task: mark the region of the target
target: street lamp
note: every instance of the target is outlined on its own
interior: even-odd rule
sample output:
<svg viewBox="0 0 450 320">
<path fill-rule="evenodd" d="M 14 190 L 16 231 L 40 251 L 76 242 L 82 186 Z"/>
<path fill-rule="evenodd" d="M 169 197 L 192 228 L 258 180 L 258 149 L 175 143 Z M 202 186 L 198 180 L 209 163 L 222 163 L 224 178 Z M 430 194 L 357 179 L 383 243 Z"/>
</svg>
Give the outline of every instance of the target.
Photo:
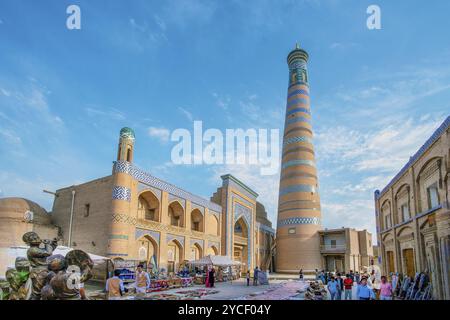
<svg viewBox="0 0 450 320">
<path fill-rule="evenodd" d="M 75 194 L 76 192 L 73 188 L 72 192 L 72 196 L 71 207 L 69 225 L 68 243 L 68 247 L 71 247 L 72 237 L 72 232 L 73 218 L 74 208 L 74 204 Z M 46 193 L 54 195 L 56 197 L 60 196 L 59 195 L 58 193 L 50 191 L 44 189 L 43 192 Z"/>
</svg>

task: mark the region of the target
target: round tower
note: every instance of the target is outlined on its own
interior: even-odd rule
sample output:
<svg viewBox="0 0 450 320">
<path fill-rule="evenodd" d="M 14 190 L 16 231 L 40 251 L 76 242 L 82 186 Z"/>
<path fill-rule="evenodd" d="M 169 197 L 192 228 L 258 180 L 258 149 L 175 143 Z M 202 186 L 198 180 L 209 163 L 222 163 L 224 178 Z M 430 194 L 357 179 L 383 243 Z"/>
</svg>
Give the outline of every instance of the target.
<svg viewBox="0 0 450 320">
<path fill-rule="evenodd" d="M 129 240 L 129 235 L 134 233 L 134 226 L 129 224 L 131 213 L 131 205 L 132 195 L 135 194 L 133 185 L 132 166 L 135 137 L 134 131 L 130 128 L 126 127 L 121 129 L 119 139 L 117 158 L 113 165 L 113 169 L 112 206 L 111 204 L 112 218 L 111 231 L 109 235 L 108 255 L 113 258 L 118 257 L 126 259 L 129 255 Z"/>
<path fill-rule="evenodd" d="M 277 247 L 276 266 L 277 272 L 298 273 L 299 269 L 312 270 L 321 268 L 321 260 L 319 238 L 318 232 L 321 228 L 321 215 L 320 200 L 318 190 L 318 181 L 313 140 L 307 66 L 309 56 L 307 52 L 296 45 L 295 49 L 289 53 L 287 60 L 289 71 L 289 80 L 282 153 L 277 226 Z"/>
</svg>

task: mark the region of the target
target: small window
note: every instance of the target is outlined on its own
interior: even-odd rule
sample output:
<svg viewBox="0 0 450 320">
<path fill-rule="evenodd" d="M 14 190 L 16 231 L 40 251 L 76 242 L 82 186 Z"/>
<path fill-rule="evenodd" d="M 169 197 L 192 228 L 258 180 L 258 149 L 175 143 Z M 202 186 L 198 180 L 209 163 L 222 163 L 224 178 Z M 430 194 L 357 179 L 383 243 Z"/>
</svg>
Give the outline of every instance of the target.
<svg viewBox="0 0 450 320">
<path fill-rule="evenodd" d="M 331 248 L 336 248 L 336 240 L 330 240 Z"/>
<path fill-rule="evenodd" d="M 289 228 L 288 231 L 289 234 L 295 234 L 296 233 L 296 229 L 294 228 Z"/>
<path fill-rule="evenodd" d="M 146 210 L 145 211 L 145 219 L 148 220 L 155 220 L 155 213 L 156 209 L 148 209 Z"/>
<path fill-rule="evenodd" d="M 388 229 L 392 227 L 391 220 L 391 214 L 387 214 L 385 217 L 385 229 Z"/>
<path fill-rule="evenodd" d="M 405 204 L 401 206 L 402 220 L 402 222 L 404 222 L 410 219 L 410 217 L 409 208 L 407 204 Z"/>
<path fill-rule="evenodd" d="M 437 183 L 434 183 L 434 184 L 428 187 L 427 189 L 428 201 L 429 209 L 431 209 L 437 207 L 439 204 L 439 197 Z"/>
<path fill-rule="evenodd" d="M 89 204 L 85 204 L 84 213 L 84 217 L 88 217 L 90 213 L 90 204 L 88 203 Z"/>
<path fill-rule="evenodd" d="M 198 222 L 194 222 L 193 225 L 193 230 L 198 231 L 200 230 L 200 223 Z"/>
<path fill-rule="evenodd" d="M 127 149 L 127 162 L 131 162 L 131 149 Z"/>
</svg>

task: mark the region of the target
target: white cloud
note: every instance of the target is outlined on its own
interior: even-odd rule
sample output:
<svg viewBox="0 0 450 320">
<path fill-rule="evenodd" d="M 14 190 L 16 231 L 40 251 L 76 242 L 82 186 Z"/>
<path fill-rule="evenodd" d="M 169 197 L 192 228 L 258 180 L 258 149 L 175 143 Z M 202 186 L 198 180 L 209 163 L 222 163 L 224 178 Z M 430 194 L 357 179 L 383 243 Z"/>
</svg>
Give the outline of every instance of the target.
<svg viewBox="0 0 450 320">
<path fill-rule="evenodd" d="M 189 121 L 193 121 L 194 117 L 193 117 L 192 113 L 185 109 L 181 107 L 178 107 L 178 109 Z"/>
<path fill-rule="evenodd" d="M 159 127 L 150 127 L 149 126 L 148 131 L 149 136 L 159 139 L 161 142 L 165 142 L 164 143 L 169 141 L 170 133 L 170 132 L 167 128 Z"/>
<path fill-rule="evenodd" d="M 356 200 L 333 202 L 328 202 L 322 201 L 321 205 L 322 207 L 322 215 L 324 228 L 334 228 L 349 227 L 358 229 L 365 229 L 372 233 L 374 240 L 376 236 L 376 227 L 374 213 L 374 205 L 373 200 L 368 200 L 354 199 Z"/>
<path fill-rule="evenodd" d="M 316 133 L 316 145 L 319 158 L 330 163 L 341 164 L 347 169 L 358 171 L 377 170 L 381 172 L 386 172 L 393 173 L 399 170 L 420 147 L 441 123 L 442 119 L 430 121 L 415 121 L 411 118 L 406 119 L 391 121 L 391 125 L 377 129 L 373 129 L 367 132 L 363 132 L 342 126 L 334 127 L 330 127 Z"/>
<path fill-rule="evenodd" d="M 253 190 L 259 195 L 257 199 L 260 202 L 265 206 L 269 218 L 275 228 L 277 219 L 278 194 L 279 188 L 279 174 L 268 176 L 260 174 L 261 165 L 224 165 L 222 166 L 216 166 L 212 168 L 212 175 L 210 179 L 211 183 L 217 183 L 222 175 L 230 173 L 241 181 Z"/>
<path fill-rule="evenodd" d="M 102 110 L 94 107 L 86 107 L 85 110 L 90 117 L 95 117 L 99 116 L 102 117 L 107 117 L 116 120 L 125 120 L 126 118 L 124 114 L 120 111 L 118 109 L 112 108 Z"/>
</svg>

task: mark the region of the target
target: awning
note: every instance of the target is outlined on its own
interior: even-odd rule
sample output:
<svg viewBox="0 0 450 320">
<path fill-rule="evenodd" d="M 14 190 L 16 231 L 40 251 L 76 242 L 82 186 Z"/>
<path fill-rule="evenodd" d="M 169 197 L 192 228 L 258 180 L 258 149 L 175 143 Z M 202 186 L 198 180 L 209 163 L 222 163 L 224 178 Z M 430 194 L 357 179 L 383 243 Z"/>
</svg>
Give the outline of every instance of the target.
<svg viewBox="0 0 450 320">
<path fill-rule="evenodd" d="M 222 267 L 229 266 L 237 266 L 242 264 L 238 261 L 234 261 L 227 256 L 207 255 L 202 258 L 197 260 L 189 261 L 188 263 L 192 265 L 207 265 L 224 266 Z"/>
</svg>

